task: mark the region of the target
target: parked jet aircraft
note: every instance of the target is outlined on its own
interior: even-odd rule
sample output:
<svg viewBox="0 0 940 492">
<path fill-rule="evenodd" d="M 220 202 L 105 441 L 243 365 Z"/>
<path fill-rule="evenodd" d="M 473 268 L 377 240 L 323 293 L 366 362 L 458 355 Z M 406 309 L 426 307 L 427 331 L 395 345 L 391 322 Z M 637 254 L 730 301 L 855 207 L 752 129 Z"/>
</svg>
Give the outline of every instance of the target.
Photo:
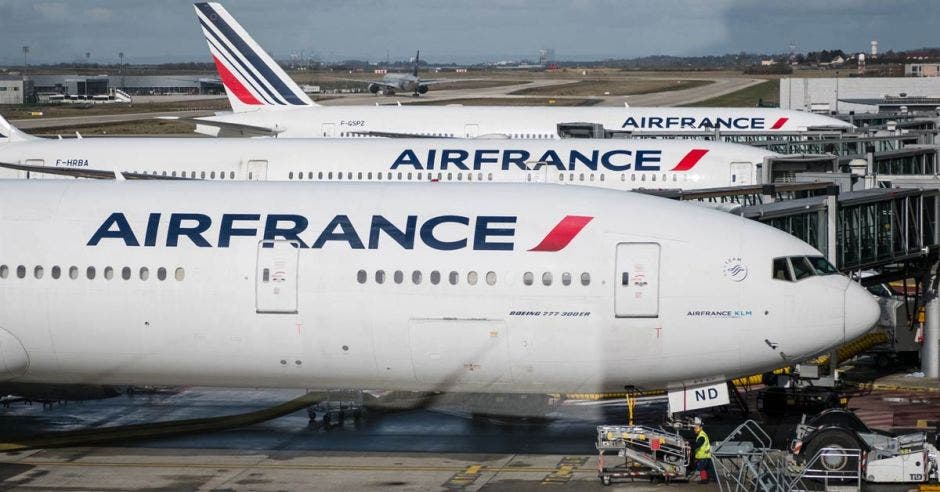
<svg viewBox="0 0 940 492">
<path fill-rule="evenodd" d="M 878 318 L 878 306 L 866 290 L 835 272 L 816 249 L 781 231 L 735 216 L 639 194 L 579 187 L 441 183 L 390 184 L 386 183 L 103 182 L 5 180 L 0 187 L 0 380 L 30 383 L 126 384 L 392 389 L 424 391 L 525 392 L 601 392 L 662 387 L 670 383 L 757 373 L 805 359 L 865 333 Z"/>
<path fill-rule="evenodd" d="M 559 126 L 566 131 L 594 133 L 596 124 L 609 132 L 629 133 L 660 132 L 706 133 L 715 131 L 754 133 L 777 133 L 813 129 L 848 129 L 854 126 L 835 118 L 798 111 L 763 108 L 641 108 L 565 107 L 495 107 L 343 106 L 322 107 L 311 101 L 296 84 L 225 9 L 218 3 L 195 3 L 195 10 L 214 61 L 234 112 L 207 117 L 189 119 L 197 124 L 197 132 L 215 136 L 267 136 L 316 138 L 397 137 L 407 136 L 472 138 L 484 135 L 496 135 L 525 139 L 552 139 L 561 136 Z"/>
<path fill-rule="evenodd" d="M 11 137 L 0 139 L 0 163 L 18 164 L 16 170 L 0 168 L 0 177 L 48 177 L 48 173 L 72 176 L 113 178 L 115 170 L 127 173 L 127 177 L 159 176 L 225 180 L 410 181 L 537 182 L 588 185 L 625 190 L 639 188 L 704 188 L 754 184 L 764 159 L 778 154 L 750 146 L 695 140 L 570 139 L 549 141 L 522 141 L 499 139 L 379 139 L 363 142 L 335 139 L 256 139 L 124 138 L 43 139 L 21 133 L 0 117 L 0 133 Z"/>
</svg>

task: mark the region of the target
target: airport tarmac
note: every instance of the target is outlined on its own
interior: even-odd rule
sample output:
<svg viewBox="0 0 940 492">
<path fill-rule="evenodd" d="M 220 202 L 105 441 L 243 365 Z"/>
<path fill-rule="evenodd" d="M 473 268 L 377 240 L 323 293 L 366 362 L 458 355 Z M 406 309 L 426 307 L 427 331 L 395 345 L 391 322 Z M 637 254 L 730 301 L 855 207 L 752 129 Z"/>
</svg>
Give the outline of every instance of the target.
<svg viewBox="0 0 940 492">
<path fill-rule="evenodd" d="M 542 101 L 546 99 L 597 99 L 597 106 L 623 106 L 625 102 L 633 106 L 674 106 L 692 103 L 735 92 L 764 81 L 759 79 L 694 77 L 703 80 L 708 80 L 712 83 L 692 88 L 627 96 L 559 96 L 555 97 L 522 95 L 510 95 L 517 90 L 573 83 L 579 79 L 541 79 L 520 84 L 487 88 L 444 90 L 431 90 L 418 98 L 403 94 L 389 97 L 369 94 L 350 94 L 320 101 L 319 104 L 330 106 L 341 105 L 394 105 L 400 102 L 406 104 L 414 102 L 446 104 L 450 100 L 465 100 L 469 98 L 491 99 L 496 98 L 508 99 L 507 105 L 518 99 L 532 99 Z M 215 111 L 205 110 L 193 111 L 128 113 L 124 114 L 76 116 L 72 117 L 13 119 L 10 123 L 25 131 L 82 126 L 89 126 L 147 120 L 162 116 L 192 117 L 211 116 Z M 139 102 L 149 102 L 164 103 L 218 98 L 218 96 L 192 96 L 171 95 L 167 96 L 140 96 Z"/>
<path fill-rule="evenodd" d="M 0 456 L 0 490 L 19 490 L 315 490 L 536 490 L 546 483 L 570 489 L 602 488 L 596 477 L 595 424 L 625 420 L 624 403 L 579 401 L 553 408 L 545 421 L 507 423 L 471 418 L 467 412 L 440 401 L 437 410 L 410 410 L 394 412 L 368 412 L 358 424 L 350 418 L 341 426 L 329 428 L 310 423 L 306 410 L 256 425 L 217 432 L 110 444 L 106 447 L 80 447 L 13 452 Z M 48 406 L 18 402 L 0 410 L 0 434 L 5 442 L 42 432 L 74 430 L 231 414 L 261 409 L 300 396 L 303 391 L 195 388 Z M 638 409 L 638 418 L 655 419 L 664 411 L 660 398 L 642 402 Z M 622 486 L 637 491 L 659 489 L 643 482 Z M 672 485 L 669 490 L 711 490 L 708 486 Z"/>
</svg>

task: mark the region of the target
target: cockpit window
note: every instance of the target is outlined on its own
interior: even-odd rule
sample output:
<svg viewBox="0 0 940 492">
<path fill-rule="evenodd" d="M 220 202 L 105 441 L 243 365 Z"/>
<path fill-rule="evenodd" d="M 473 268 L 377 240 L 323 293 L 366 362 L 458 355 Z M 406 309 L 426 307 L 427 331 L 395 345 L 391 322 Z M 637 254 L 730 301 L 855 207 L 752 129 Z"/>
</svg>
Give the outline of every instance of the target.
<svg viewBox="0 0 940 492">
<path fill-rule="evenodd" d="M 787 258 L 776 258 L 773 262 L 773 278 L 777 280 L 793 281 L 793 279 L 789 268 Z"/>
<path fill-rule="evenodd" d="M 805 257 L 792 257 L 790 258 L 795 278 L 797 281 L 807 277 L 815 275 L 815 271 L 808 261 Z"/>
<path fill-rule="evenodd" d="M 827 260 L 824 257 L 819 256 L 815 257 L 809 257 L 807 258 L 815 270 L 818 275 L 825 275 L 838 274 L 838 270 Z"/>
</svg>

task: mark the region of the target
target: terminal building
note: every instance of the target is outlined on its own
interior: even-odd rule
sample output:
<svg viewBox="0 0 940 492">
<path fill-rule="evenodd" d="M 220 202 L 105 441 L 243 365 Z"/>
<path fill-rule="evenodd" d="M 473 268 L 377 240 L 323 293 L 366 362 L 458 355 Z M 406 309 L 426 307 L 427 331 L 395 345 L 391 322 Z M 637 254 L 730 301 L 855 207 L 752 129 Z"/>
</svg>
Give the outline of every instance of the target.
<svg viewBox="0 0 940 492">
<path fill-rule="evenodd" d="M 8 75 L 0 75 L 0 105 L 18 105 L 30 102 L 33 94 L 33 80 L 18 75 L 14 76 Z"/>
<path fill-rule="evenodd" d="M 830 113 L 874 113 L 880 111 L 878 101 L 898 98 L 931 99 L 940 97 L 940 77 L 920 77 L 810 78 L 798 78 L 788 77 L 780 80 L 780 108 L 785 109 L 803 110 Z M 929 109 L 936 110 L 936 104 Z"/>
<path fill-rule="evenodd" d="M 224 88 L 216 74 L 148 75 L 105 75 L 91 76 L 75 74 L 64 74 L 44 75 L 30 75 L 37 94 L 53 94 L 88 97 L 106 95 L 113 89 L 118 89 L 130 95 L 151 95 L 184 94 L 193 95 L 224 94 Z"/>
</svg>

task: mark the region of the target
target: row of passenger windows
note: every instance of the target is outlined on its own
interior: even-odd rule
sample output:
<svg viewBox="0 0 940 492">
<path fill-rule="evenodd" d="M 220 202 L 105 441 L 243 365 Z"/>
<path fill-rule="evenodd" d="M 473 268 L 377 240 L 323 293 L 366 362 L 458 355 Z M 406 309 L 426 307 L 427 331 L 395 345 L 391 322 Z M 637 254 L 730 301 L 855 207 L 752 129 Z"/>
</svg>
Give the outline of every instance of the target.
<svg viewBox="0 0 940 492">
<path fill-rule="evenodd" d="M 146 267 L 140 267 L 136 273 L 136 277 L 144 282 L 150 279 L 150 269 Z M 32 267 L 32 278 L 41 279 L 46 275 L 46 268 L 39 265 Z M 75 280 L 82 276 L 78 266 L 70 266 L 67 270 L 67 278 Z M 56 265 L 49 268 L 49 275 L 54 279 L 62 278 L 64 268 Z M 15 277 L 21 279 L 27 278 L 28 268 L 23 265 L 15 266 Z M 124 280 L 129 280 L 133 277 L 135 272 L 129 267 L 122 267 L 120 271 L 120 277 Z M 88 266 L 84 272 L 84 277 L 92 281 L 99 274 L 94 266 Z M 102 270 L 102 277 L 107 280 L 112 280 L 115 276 L 115 268 L 108 266 Z M 155 270 L 157 280 L 162 281 L 167 280 L 168 270 L 162 266 Z M 7 265 L 0 265 L 0 279 L 6 279 L 11 276 L 11 267 Z M 185 278 L 185 269 L 178 266 L 173 273 L 176 280 L 182 282 Z"/>
<path fill-rule="evenodd" d="M 554 134 L 544 134 L 538 133 L 534 134 L 530 133 L 514 133 L 512 134 L 508 134 L 508 137 L 514 139 L 552 139 L 559 138 Z M 431 137 L 437 137 L 452 138 L 456 135 L 452 133 L 413 132 L 410 134 Z M 364 137 L 371 137 L 374 135 L 363 134 L 363 132 L 340 132 L 339 136 L 344 138 L 351 137 L 361 138 Z M 328 132 L 324 132 L 322 137 L 329 137 Z M 469 134 L 465 137 L 470 138 Z"/>
<path fill-rule="evenodd" d="M 193 179 L 218 179 L 223 180 L 228 179 L 233 180 L 237 177 L 235 171 L 188 171 L 155 171 L 145 171 L 141 172 L 137 171 L 133 171 L 134 174 L 148 174 L 156 176 L 160 176 L 179 177 Z"/>
<path fill-rule="evenodd" d="M 328 172 L 318 171 L 316 175 L 316 180 L 355 180 L 377 180 L 434 181 L 464 181 L 485 181 L 493 181 L 493 173 L 455 172 L 396 172 L 356 172 L 346 171 Z M 606 173 L 558 173 L 558 182 L 586 181 L 593 182 L 597 180 L 603 182 L 607 180 Z M 631 173 L 629 181 L 664 181 L 669 181 L 669 176 L 666 172 L 660 176 L 654 173 L 642 173 L 638 179 L 636 173 Z M 314 180 L 315 172 L 289 171 L 288 180 Z M 527 174 L 527 181 L 538 180 L 538 177 L 533 178 L 534 171 Z M 627 181 L 627 173 L 620 173 L 621 182 Z M 671 181 L 678 182 L 678 174 L 673 172 Z M 689 175 L 685 175 L 686 181 Z"/>
<path fill-rule="evenodd" d="M 827 275 L 838 274 L 838 270 L 827 260 L 821 256 L 807 257 L 803 256 L 774 258 L 773 262 L 773 278 L 778 280 L 791 281 L 798 281 L 811 276 L 818 275 Z"/>
<path fill-rule="evenodd" d="M 475 271 L 469 271 L 464 277 L 466 284 L 475 285 L 481 280 L 480 275 Z M 388 276 L 384 270 L 376 270 L 373 275 L 374 282 L 378 284 L 385 284 Z M 402 284 L 405 280 L 405 273 L 399 269 L 391 273 L 391 281 L 397 284 Z M 498 279 L 496 272 L 490 271 L 482 275 L 483 279 L 487 285 L 495 285 Z M 442 280 L 442 272 L 434 270 L 428 275 L 429 281 L 432 285 L 439 285 Z M 457 285 L 461 280 L 461 274 L 456 271 L 452 271 L 447 274 L 447 282 L 451 285 Z M 420 285 L 423 281 L 424 273 L 418 270 L 411 272 L 411 284 Z M 356 277 L 358 284 L 364 284 L 369 281 L 369 273 L 365 270 L 359 270 Z M 544 272 L 541 276 L 541 283 L 546 286 L 552 285 L 554 276 L 551 272 Z M 535 275 L 531 272 L 524 272 L 523 277 L 523 282 L 526 286 L 535 284 Z M 561 284 L 567 286 L 572 284 L 572 274 L 564 271 L 561 275 Z M 589 273 L 585 272 L 580 274 L 580 283 L 585 286 L 589 285 L 591 280 Z"/>
</svg>

